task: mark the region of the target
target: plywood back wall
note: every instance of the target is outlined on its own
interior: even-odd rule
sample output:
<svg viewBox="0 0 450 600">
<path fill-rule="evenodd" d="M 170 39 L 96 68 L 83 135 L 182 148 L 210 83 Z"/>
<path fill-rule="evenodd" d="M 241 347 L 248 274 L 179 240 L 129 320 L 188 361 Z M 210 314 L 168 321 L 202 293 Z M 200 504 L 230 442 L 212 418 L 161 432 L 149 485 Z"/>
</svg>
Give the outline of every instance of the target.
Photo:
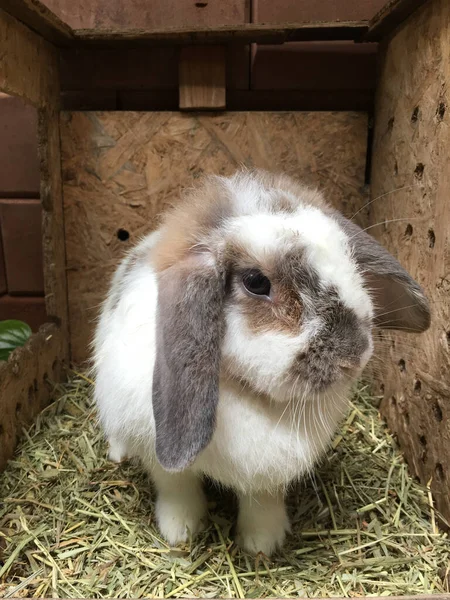
<svg viewBox="0 0 450 600">
<path fill-rule="evenodd" d="M 232 174 L 241 164 L 282 171 L 297 176 L 307 183 L 319 186 L 335 206 L 350 216 L 365 203 L 364 181 L 367 135 L 367 117 L 364 113 L 247 112 L 225 113 L 218 115 L 191 115 L 172 112 L 67 112 L 61 118 L 63 182 L 70 323 L 73 360 L 83 362 L 87 357 L 95 319 L 112 273 L 119 260 L 137 239 L 157 227 L 159 217 L 164 208 L 179 201 L 182 189 L 193 184 L 203 173 Z"/>
</svg>

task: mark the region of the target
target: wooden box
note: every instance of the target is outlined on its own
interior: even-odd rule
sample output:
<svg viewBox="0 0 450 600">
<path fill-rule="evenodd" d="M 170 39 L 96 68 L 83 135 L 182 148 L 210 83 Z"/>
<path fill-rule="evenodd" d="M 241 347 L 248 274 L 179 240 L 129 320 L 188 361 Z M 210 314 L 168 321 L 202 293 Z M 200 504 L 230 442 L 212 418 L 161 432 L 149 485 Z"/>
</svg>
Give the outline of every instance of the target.
<svg viewBox="0 0 450 600">
<path fill-rule="evenodd" d="M 382 370 L 374 369 L 374 384 L 384 397 L 380 408 L 400 443 L 413 473 L 431 486 L 439 511 L 450 520 L 450 171 L 450 38 L 450 2 L 446 0 L 391 0 L 372 20 L 293 23 L 251 22 L 244 3 L 234 0 L 231 14 L 214 14 L 211 22 L 188 15 L 171 27 L 157 19 L 153 28 L 72 29 L 37 0 L 0 0 L 0 92 L 19 96 L 38 110 L 39 122 L 44 274 L 48 323 L 0 367 L 0 469 L 12 455 L 23 423 L 30 422 L 49 400 L 49 380 L 63 379 L 70 360 L 79 364 L 86 360 L 96 311 L 111 272 L 124 251 L 139 235 L 151 230 L 165 206 L 176 199 L 178 191 L 204 172 L 228 173 L 241 164 L 279 168 L 320 185 L 347 216 L 360 211 L 359 222 L 384 244 L 424 287 L 433 305 L 432 327 L 419 339 L 398 334 L 383 334 L 391 343 L 383 345 Z M 260 74 L 253 86 L 247 72 L 258 48 L 296 42 L 306 51 L 314 44 L 345 43 L 373 56 L 378 43 L 377 88 L 354 86 L 340 91 L 339 86 L 310 93 L 297 84 L 289 89 L 289 75 L 284 72 L 281 86 L 262 90 Z M 81 81 L 71 90 L 65 64 L 79 64 L 73 75 Z M 336 45 L 325 51 L 323 60 L 335 60 Z M 281 66 L 290 52 L 288 47 L 275 58 Z M 127 85 L 115 72 L 116 66 L 129 76 Z M 103 84 L 98 83 L 88 64 L 92 61 Z M 148 66 L 137 70 L 136 61 Z M 143 75 L 151 83 L 143 87 Z M 358 90 L 353 99 L 347 91 Z"/>
</svg>

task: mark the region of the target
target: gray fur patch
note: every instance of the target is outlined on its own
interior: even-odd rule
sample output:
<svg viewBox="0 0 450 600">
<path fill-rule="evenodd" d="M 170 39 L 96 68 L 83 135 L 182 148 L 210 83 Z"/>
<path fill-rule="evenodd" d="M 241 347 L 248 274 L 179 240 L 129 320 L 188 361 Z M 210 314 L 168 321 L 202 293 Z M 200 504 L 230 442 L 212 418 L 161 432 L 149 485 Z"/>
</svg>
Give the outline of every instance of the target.
<svg viewBox="0 0 450 600">
<path fill-rule="evenodd" d="M 220 348 L 223 332 L 223 320 L 222 313 L 225 291 L 225 275 L 215 267 L 205 266 L 202 256 L 192 255 L 181 263 L 167 269 L 159 275 L 156 344 L 157 350 L 153 386 L 153 405 L 156 427 L 156 454 L 161 466 L 170 471 L 181 471 L 193 462 L 200 451 L 206 447 L 214 432 L 217 406 L 219 395 L 219 376 Z"/>
<path fill-rule="evenodd" d="M 354 256 L 362 271 L 376 307 L 375 324 L 381 328 L 390 329 L 398 329 L 411 332 L 424 332 L 430 325 L 431 317 L 429 303 L 422 289 L 392 255 L 371 236 L 366 233 L 357 225 L 333 210 L 332 215 L 349 237 Z"/>
<path fill-rule="evenodd" d="M 369 323 L 362 323 L 353 310 L 344 305 L 333 288 L 320 289 L 317 282 L 309 288 L 311 303 L 314 307 L 313 314 L 307 315 L 306 320 L 315 316 L 320 318 L 323 324 L 319 332 L 312 340 L 306 352 L 297 357 L 292 368 L 295 376 L 300 376 L 302 380 L 307 381 L 315 390 L 322 391 L 342 377 L 342 366 L 356 371 L 361 363 L 362 356 L 369 346 Z M 316 277 L 310 273 L 309 278 L 312 283 Z"/>
</svg>

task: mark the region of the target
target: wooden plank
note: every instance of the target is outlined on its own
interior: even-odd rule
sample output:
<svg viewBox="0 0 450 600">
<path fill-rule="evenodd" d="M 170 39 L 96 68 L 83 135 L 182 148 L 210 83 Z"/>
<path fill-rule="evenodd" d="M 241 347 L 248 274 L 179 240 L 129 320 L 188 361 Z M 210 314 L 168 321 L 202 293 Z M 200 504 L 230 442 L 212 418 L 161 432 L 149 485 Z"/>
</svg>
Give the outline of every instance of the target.
<svg viewBox="0 0 450 600">
<path fill-rule="evenodd" d="M 62 331 L 54 324 L 47 324 L 42 326 L 39 332 L 33 335 L 25 346 L 16 350 L 10 357 L 8 361 L 0 363 L 0 396 L 1 400 L 0 423 L 0 472 L 5 468 L 8 459 L 12 458 L 17 441 L 22 434 L 22 428 L 31 424 L 33 420 L 46 405 L 51 397 L 54 382 L 63 380 L 65 375 L 64 347 L 65 341 Z"/>
<path fill-rule="evenodd" d="M 139 238 L 156 227 L 160 213 L 172 203 L 179 201 L 180 192 L 191 185 L 204 173 L 231 174 L 243 164 L 283 171 L 299 177 L 307 183 L 320 186 L 335 205 L 350 216 L 361 206 L 365 169 L 367 138 L 367 115 L 362 113 L 238 112 L 199 114 L 173 112 L 119 112 L 85 113 L 62 113 L 61 124 L 62 155 L 71 341 L 73 359 L 77 362 L 85 361 L 99 305 L 104 297 L 110 276 L 120 258 Z"/>
<path fill-rule="evenodd" d="M 59 68 L 58 53 L 56 48 L 5 12 L 0 9 L 0 91 L 9 94 L 19 96 L 36 107 L 55 106 L 59 106 Z"/>
<path fill-rule="evenodd" d="M 175 28 L 186 26 L 196 27 L 203 26 L 231 25 L 248 22 L 250 15 L 250 0 L 202 1 L 154 0 L 44 0 L 48 7 L 72 27 L 78 29 L 102 29 L 109 28 L 124 29 L 128 28 L 153 29 Z"/>
<path fill-rule="evenodd" d="M 386 4 L 386 0 L 328 0 L 324 1 L 304 0 L 252 0 L 252 21 L 256 23 L 266 23 L 322 21 L 345 20 L 369 20 Z"/>
<path fill-rule="evenodd" d="M 56 322 L 61 328 L 64 338 L 64 350 L 61 358 L 69 359 L 68 312 L 65 241 L 61 176 L 60 131 L 59 110 L 47 109 L 42 109 L 39 114 L 39 151 L 41 166 L 41 199 L 43 211 L 42 232 L 42 242 L 44 266 L 44 283 L 47 313 L 49 320 Z"/>
<path fill-rule="evenodd" d="M 0 0 L 0 8 L 41 36 L 45 39 L 57 45 L 66 45 L 70 43 L 73 37 L 73 33 L 71 28 L 52 12 L 39 0 Z"/>
<path fill-rule="evenodd" d="M 76 40 L 82 44 L 107 45 L 117 47 L 125 45 L 134 45 L 145 44 L 149 45 L 174 44 L 184 45 L 197 44 L 222 44 L 238 42 L 245 43 L 255 42 L 264 43 L 282 43 L 292 41 L 356 40 L 360 40 L 368 29 L 368 21 L 337 21 L 326 23 L 322 22 L 285 24 L 255 24 L 229 25 L 213 27 L 189 27 L 153 30 L 134 29 L 78 30 L 74 32 Z"/>
<path fill-rule="evenodd" d="M 412 471 L 426 484 L 430 481 L 437 509 L 450 520 L 450 386 L 449 382 L 450 362 L 450 137 L 450 3 L 446 0 L 433 0 L 412 16 L 389 42 L 384 44 L 381 57 L 379 86 L 377 94 L 373 153 L 371 223 L 387 223 L 381 227 L 375 227 L 370 230 L 400 261 L 423 286 L 429 298 L 432 309 L 432 324 L 429 330 L 418 339 L 411 335 L 384 334 L 375 352 L 381 362 L 374 365 L 375 379 L 384 397 L 381 408 L 392 431 L 396 434 Z"/>
<path fill-rule="evenodd" d="M 405 20 L 419 8 L 431 0 L 391 0 L 369 21 L 369 28 L 364 37 L 364 41 L 373 42 L 380 41 L 385 37 L 393 33 L 397 27 L 401 25 Z"/>
<path fill-rule="evenodd" d="M 226 103 L 226 62 L 224 46 L 189 46 L 181 49 L 179 67 L 179 104 L 180 110 L 224 110 Z"/>
</svg>

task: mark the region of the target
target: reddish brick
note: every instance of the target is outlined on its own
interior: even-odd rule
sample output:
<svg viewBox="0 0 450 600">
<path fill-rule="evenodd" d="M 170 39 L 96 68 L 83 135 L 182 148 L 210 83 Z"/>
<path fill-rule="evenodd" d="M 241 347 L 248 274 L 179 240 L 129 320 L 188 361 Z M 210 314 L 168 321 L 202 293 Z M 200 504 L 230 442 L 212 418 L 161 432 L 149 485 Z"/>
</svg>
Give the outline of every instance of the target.
<svg viewBox="0 0 450 600">
<path fill-rule="evenodd" d="M 12 297 L 7 295 L 0 297 L 0 320 L 15 319 L 23 321 L 29 325 L 34 332 L 38 330 L 40 326 L 47 321 L 44 297 Z"/>
<path fill-rule="evenodd" d="M 23 103 L 21 99 L 0 93 L 0 195 L 22 195 L 39 197 L 40 178 L 38 154 L 37 123 L 37 110 Z"/>
<path fill-rule="evenodd" d="M 159 29 L 183 27 L 228 25 L 244 23 L 249 19 L 250 0 L 201 0 L 92 0 L 43 0 L 45 4 L 66 22 L 74 28 L 124 28 Z"/>
<path fill-rule="evenodd" d="M 250 81 L 250 62 L 251 60 L 250 45 L 234 45 L 234 44 L 227 47 L 226 64 L 226 84 L 227 90 L 242 90 L 249 89 Z"/>
<path fill-rule="evenodd" d="M 352 20 L 364 20 L 372 18 L 385 4 L 387 0 L 277 0 L 252 0 L 252 20 L 256 23 L 275 23 L 321 21 Z"/>
<path fill-rule="evenodd" d="M 90 90 L 155 89 L 164 90 L 178 88 L 178 67 L 179 47 L 173 47 L 157 48 L 138 48 L 130 49 L 125 52 L 121 49 L 105 48 L 67 49 L 62 51 L 60 68 L 61 76 L 61 88 L 66 91 L 71 90 Z"/>
<path fill-rule="evenodd" d="M 61 93 L 61 104 L 62 110 L 75 111 L 115 110 L 118 108 L 117 99 L 117 92 L 114 90 L 83 90 L 81 91 L 65 91 Z"/>
<path fill-rule="evenodd" d="M 6 278 L 6 274 L 4 258 L 3 245 L 1 234 L 1 228 L 0 231 L 0 295 L 2 295 L 6 293 L 7 289 Z"/>
<path fill-rule="evenodd" d="M 31 294 L 38 295 L 44 292 L 41 223 L 41 206 L 38 200 L 0 200 L 0 219 L 4 251 L 8 292 L 11 295 Z"/>
<path fill-rule="evenodd" d="M 363 111 L 367 112 L 373 108 L 373 90 L 367 90 L 248 90 L 232 90 L 227 92 L 227 109 L 231 111 L 238 110 L 275 111 L 291 110 L 304 111 Z"/>
<path fill-rule="evenodd" d="M 178 89 L 164 91 L 156 90 L 126 90 L 118 92 L 118 108 L 121 110 L 138 111 L 167 110 L 178 110 L 179 106 L 179 94 Z"/>
<path fill-rule="evenodd" d="M 355 44 L 351 42 L 294 42 L 279 46 L 261 45 L 256 46 L 253 56 L 251 76 L 251 88 L 255 90 L 352 90 L 371 90 L 375 88 L 376 80 L 376 70 L 377 44 Z"/>
</svg>

